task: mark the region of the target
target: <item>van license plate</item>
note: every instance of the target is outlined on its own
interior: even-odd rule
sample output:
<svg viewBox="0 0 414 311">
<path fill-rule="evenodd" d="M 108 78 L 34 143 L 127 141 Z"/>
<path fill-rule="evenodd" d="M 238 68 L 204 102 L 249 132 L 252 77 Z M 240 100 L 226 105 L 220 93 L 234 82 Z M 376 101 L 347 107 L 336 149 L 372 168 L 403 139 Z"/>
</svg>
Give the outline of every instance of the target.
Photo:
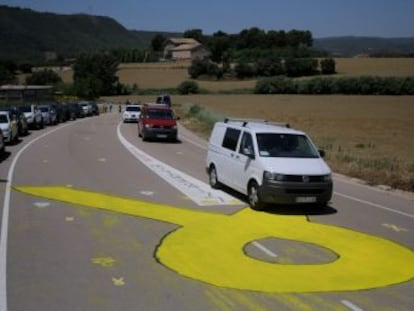
<svg viewBox="0 0 414 311">
<path fill-rule="evenodd" d="M 296 199 L 296 203 L 315 203 L 316 201 L 316 197 L 297 197 Z"/>
<path fill-rule="evenodd" d="M 165 134 L 157 134 L 156 137 L 159 138 L 167 138 L 167 135 Z"/>
</svg>

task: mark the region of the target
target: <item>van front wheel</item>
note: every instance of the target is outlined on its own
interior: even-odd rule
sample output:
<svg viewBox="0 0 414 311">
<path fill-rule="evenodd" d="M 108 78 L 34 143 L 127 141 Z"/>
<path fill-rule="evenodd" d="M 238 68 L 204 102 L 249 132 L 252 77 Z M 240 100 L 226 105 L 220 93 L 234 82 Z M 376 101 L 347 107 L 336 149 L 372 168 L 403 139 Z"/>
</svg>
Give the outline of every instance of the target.
<svg viewBox="0 0 414 311">
<path fill-rule="evenodd" d="M 211 165 L 209 169 L 209 182 L 210 186 L 214 189 L 219 189 L 220 187 L 220 181 L 219 183 L 218 178 L 217 171 L 214 165 Z"/>
<path fill-rule="evenodd" d="M 258 185 L 257 182 L 253 181 L 251 181 L 248 186 L 248 201 L 251 208 L 255 210 L 263 210 L 266 204 L 261 201 L 258 189 Z"/>
</svg>

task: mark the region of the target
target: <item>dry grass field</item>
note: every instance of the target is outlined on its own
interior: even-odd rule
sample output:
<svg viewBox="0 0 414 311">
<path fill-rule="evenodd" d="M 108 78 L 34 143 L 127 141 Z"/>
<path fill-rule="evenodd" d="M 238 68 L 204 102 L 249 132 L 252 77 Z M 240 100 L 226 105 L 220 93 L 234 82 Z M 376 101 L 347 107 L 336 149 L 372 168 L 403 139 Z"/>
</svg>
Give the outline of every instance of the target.
<svg viewBox="0 0 414 311">
<path fill-rule="evenodd" d="M 334 171 L 362 179 L 371 184 L 383 184 L 414 192 L 414 96 L 340 96 L 262 95 L 233 95 L 211 94 L 205 95 L 173 96 L 173 102 L 178 111 L 184 105 L 198 105 L 215 113 L 227 116 L 250 118 L 258 118 L 276 121 L 288 122 L 295 128 L 306 131 L 319 146 L 327 151 L 326 159 Z M 119 75 L 121 82 L 131 84 L 135 83 L 141 88 L 173 88 L 183 81 L 188 79 L 186 64 L 127 64 L 120 67 Z M 343 76 L 375 75 L 384 76 L 395 76 L 414 75 L 414 59 L 380 59 L 352 58 L 352 59 L 336 59 L 338 75 Z M 199 86 L 213 92 L 249 88 L 255 86 L 255 81 L 198 81 Z M 206 127 L 193 121 L 189 123 L 188 118 L 182 114 L 182 124 L 200 131 L 200 135 L 207 136 Z M 129 96 L 130 101 L 150 102 L 155 100 L 152 96 Z M 125 102 L 125 98 L 106 98 L 117 102 Z"/>
</svg>

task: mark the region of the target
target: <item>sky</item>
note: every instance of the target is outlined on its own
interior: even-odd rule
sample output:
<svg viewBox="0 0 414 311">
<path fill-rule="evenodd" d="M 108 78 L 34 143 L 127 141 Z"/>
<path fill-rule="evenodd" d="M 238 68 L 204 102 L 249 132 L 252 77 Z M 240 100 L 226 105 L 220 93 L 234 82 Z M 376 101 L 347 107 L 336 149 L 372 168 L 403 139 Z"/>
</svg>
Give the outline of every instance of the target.
<svg viewBox="0 0 414 311">
<path fill-rule="evenodd" d="M 129 30 L 180 32 L 192 29 L 201 29 L 204 35 L 208 35 L 221 31 L 231 34 L 236 34 L 245 29 L 256 27 L 265 31 L 274 30 L 283 30 L 288 31 L 294 29 L 311 31 L 314 38 L 345 36 L 403 37 L 414 37 L 414 0 L 408 0 L 234 0 L 86 0 L 70 0 L 66 1 L 52 0 L 0 0 L 0 4 L 16 7 L 28 8 L 41 12 L 49 12 L 61 14 L 72 14 L 83 13 L 111 17 Z"/>
</svg>

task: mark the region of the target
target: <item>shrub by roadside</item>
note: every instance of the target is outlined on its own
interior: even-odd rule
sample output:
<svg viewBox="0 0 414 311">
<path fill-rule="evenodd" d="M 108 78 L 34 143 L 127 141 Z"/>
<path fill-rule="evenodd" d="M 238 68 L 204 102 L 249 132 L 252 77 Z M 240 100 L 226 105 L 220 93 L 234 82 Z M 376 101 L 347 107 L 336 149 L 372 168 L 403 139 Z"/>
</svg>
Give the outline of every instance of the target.
<svg viewBox="0 0 414 311">
<path fill-rule="evenodd" d="M 379 77 L 375 76 L 345 77 L 338 78 L 330 77 L 319 77 L 308 79 L 300 79 L 302 80 L 293 79 L 282 76 L 258 79 L 254 91 L 257 94 L 319 94 L 334 94 L 357 95 L 414 95 L 414 76 L 402 77 Z"/>
</svg>

